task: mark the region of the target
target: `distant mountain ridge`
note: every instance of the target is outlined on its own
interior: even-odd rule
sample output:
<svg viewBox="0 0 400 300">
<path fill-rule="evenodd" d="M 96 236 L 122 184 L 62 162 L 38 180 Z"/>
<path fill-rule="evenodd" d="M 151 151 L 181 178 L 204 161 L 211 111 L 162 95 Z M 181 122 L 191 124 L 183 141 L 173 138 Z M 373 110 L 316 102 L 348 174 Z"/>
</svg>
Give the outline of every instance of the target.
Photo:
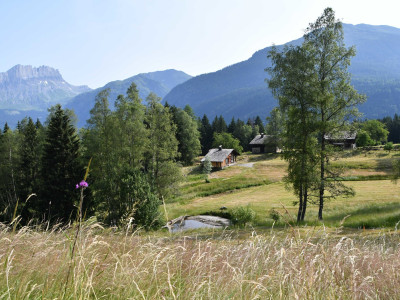
<svg viewBox="0 0 400 300">
<path fill-rule="evenodd" d="M 72 99 L 67 103 L 66 107 L 74 110 L 78 118 L 78 127 L 82 127 L 86 124 L 86 120 L 90 117 L 90 110 L 93 108 L 96 95 L 102 90 L 106 89 L 110 89 L 109 99 L 110 107 L 112 108 L 117 97 L 120 94 L 125 95 L 128 88 L 133 82 L 136 84 L 139 91 L 139 95 L 143 100 L 152 92 L 162 98 L 173 88 L 191 78 L 191 76 L 181 71 L 170 69 L 169 70 L 146 73 L 142 73 L 123 80 L 113 81 L 100 88 L 78 95 Z"/>
<path fill-rule="evenodd" d="M 181 71 L 171 69 L 163 71 L 159 71 L 139 74 L 123 80 L 112 81 L 100 88 L 92 90 L 86 86 L 76 87 L 69 84 L 64 80 L 58 70 L 45 66 L 35 68 L 31 66 L 24 66 L 18 65 L 4 73 L 0 73 L 0 127 L 2 127 L 6 121 L 11 127 L 15 127 L 18 121 L 27 116 L 44 121 L 47 115 L 47 108 L 57 103 L 61 103 L 66 108 L 73 109 L 78 119 L 78 127 L 83 127 L 90 116 L 90 110 L 93 108 L 96 95 L 102 90 L 107 88 L 110 89 L 109 101 L 112 109 L 115 100 L 119 94 L 125 95 L 128 88 L 133 81 L 138 86 L 140 98 L 145 99 L 151 91 L 160 97 L 164 97 L 172 88 L 191 78 L 191 76 Z"/>
<path fill-rule="evenodd" d="M 0 109 L 46 110 L 50 106 L 56 103 L 64 103 L 69 99 L 83 92 L 92 90 L 86 86 L 74 86 L 65 81 L 57 69 L 46 66 L 42 66 L 37 68 L 29 65 L 17 65 L 6 72 L 0 73 Z"/>
<path fill-rule="evenodd" d="M 268 53 L 272 47 L 268 47 L 254 53 L 248 60 L 229 66 L 221 70 L 211 73 L 199 75 L 174 88 L 164 98 L 169 104 L 183 107 L 188 103 L 199 117 L 206 113 L 211 119 L 216 115 L 222 115 L 228 120 L 233 117 L 244 119 L 258 115 L 265 117 L 277 103 L 265 83 L 268 73 L 263 71 L 272 64 L 267 58 Z M 376 26 L 363 24 L 357 25 L 343 24 L 346 47 L 356 45 L 357 54 L 353 59 L 349 70 L 353 76 L 353 83 L 359 92 L 367 94 L 368 101 L 359 108 L 369 118 L 378 118 L 400 112 L 400 29 L 388 26 Z M 302 38 L 286 43 L 296 45 L 302 43 Z"/>
<path fill-rule="evenodd" d="M 163 98 L 163 103 L 183 107 L 189 103 L 198 117 L 206 113 L 210 119 L 217 115 L 223 115 L 228 122 L 232 117 L 244 119 L 258 115 L 265 117 L 277 103 L 265 82 L 269 74 L 263 70 L 271 65 L 267 57 L 270 46 L 255 52 L 248 60 L 237 63 L 218 71 L 193 77 L 181 71 L 169 70 L 138 74 L 124 80 L 113 81 L 100 88 L 93 90 L 85 86 L 76 87 L 65 82 L 58 70 L 44 66 L 36 68 L 18 65 L 5 72 L 0 74 L 0 127 L 7 120 L 12 127 L 26 115 L 43 119 L 47 114 L 47 108 L 57 102 L 74 110 L 79 119 L 78 126 L 83 127 L 89 117 L 89 111 L 93 107 L 96 94 L 102 89 L 110 88 L 109 102 L 112 106 L 118 94 L 125 94 L 128 87 L 133 82 L 137 84 L 142 100 L 152 91 Z M 376 26 L 364 24 L 354 25 L 344 24 L 345 42 L 347 46 L 356 45 L 357 54 L 353 59 L 349 70 L 352 74 L 352 82 L 358 91 L 367 95 L 367 102 L 360 107 L 366 118 L 379 118 L 396 113 L 400 114 L 400 29 L 388 26 Z M 286 44 L 301 44 L 301 38 Z"/>
</svg>

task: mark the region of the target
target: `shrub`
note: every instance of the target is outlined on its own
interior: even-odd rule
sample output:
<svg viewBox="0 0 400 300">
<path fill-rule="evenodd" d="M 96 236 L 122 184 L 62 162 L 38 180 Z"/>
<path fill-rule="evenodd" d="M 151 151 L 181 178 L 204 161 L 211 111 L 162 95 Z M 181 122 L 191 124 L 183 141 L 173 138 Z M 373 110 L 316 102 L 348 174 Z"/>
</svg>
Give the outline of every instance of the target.
<svg viewBox="0 0 400 300">
<path fill-rule="evenodd" d="M 205 159 L 203 163 L 202 168 L 204 170 L 202 170 L 205 175 L 205 182 L 208 183 L 210 182 L 208 178 L 208 176 L 211 172 L 212 168 L 212 164 L 209 158 L 210 157 L 205 157 Z"/>
<path fill-rule="evenodd" d="M 384 150 L 389 151 L 389 153 L 392 149 L 393 151 L 393 143 L 391 142 L 389 142 L 384 145 Z"/>
<path fill-rule="evenodd" d="M 280 216 L 279 212 L 274 209 L 271 209 L 269 212 L 269 214 L 270 218 L 274 220 L 276 222 L 278 222 L 280 218 Z"/>
<path fill-rule="evenodd" d="M 254 221 L 256 214 L 250 207 L 250 206 L 243 207 L 242 205 L 231 210 L 230 213 L 232 217 L 231 222 L 232 220 L 233 225 L 240 227 L 244 227 L 245 225 Z"/>
</svg>

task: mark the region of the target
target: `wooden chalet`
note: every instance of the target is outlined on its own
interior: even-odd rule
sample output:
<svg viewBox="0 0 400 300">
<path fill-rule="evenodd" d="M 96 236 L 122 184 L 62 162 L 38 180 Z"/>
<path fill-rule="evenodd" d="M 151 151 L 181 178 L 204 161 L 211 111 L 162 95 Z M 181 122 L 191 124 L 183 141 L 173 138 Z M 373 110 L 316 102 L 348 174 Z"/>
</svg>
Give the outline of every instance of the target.
<svg viewBox="0 0 400 300">
<path fill-rule="evenodd" d="M 221 169 L 230 165 L 236 162 L 236 159 L 238 155 L 239 155 L 237 151 L 233 149 L 224 149 L 220 146 L 217 148 L 210 149 L 206 156 L 200 162 L 204 162 L 207 157 L 208 157 L 212 164 L 212 167 Z"/>
<path fill-rule="evenodd" d="M 265 135 L 264 133 L 260 133 L 262 134 L 256 136 L 250 143 L 249 145 L 251 149 L 252 153 L 256 154 L 257 153 L 276 153 L 280 152 L 280 150 L 277 146 L 275 142 L 273 140 L 271 135 Z"/>
<path fill-rule="evenodd" d="M 330 144 L 339 147 L 343 149 L 355 149 L 356 147 L 356 139 L 357 135 L 356 132 L 344 131 L 333 134 L 328 134 L 324 136 L 325 140 Z"/>
</svg>

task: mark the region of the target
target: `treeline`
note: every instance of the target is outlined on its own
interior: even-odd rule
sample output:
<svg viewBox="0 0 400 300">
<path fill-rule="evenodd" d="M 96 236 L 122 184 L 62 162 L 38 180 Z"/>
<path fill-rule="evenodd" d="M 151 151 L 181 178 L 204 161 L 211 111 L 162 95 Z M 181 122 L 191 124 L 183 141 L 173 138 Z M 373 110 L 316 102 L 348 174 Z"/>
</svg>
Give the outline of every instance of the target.
<svg viewBox="0 0 400 300">
<path fill-rule="evenodd" d="M 79 194 L 75 187 L 83 178 L 89 161 L 91 162 L 88 180 L 89 186 L 85 191 L 83 212 L 88 217 L 94 215 L 101 221 L 107 224 L 120 226 L 128 222 L 148 228 L 159 226 L 162 222 L 158 208 L 163 199 L 174 197 L 178 192 L 178 185 L 182 177 L 181 166 L 192 164 L 198 155 L 206 153 L 211 147 L 221 144 L 227 147 L 245 149 L 254 135 L 265 129 L 260 118 L 249 119 L 247 123 L 233 119 L 228 126 L 222 116 L 216 117 L 211 125 L 206 115 L 201 119 L 196 117 L 189 105 L 182 109 L 160 103 L 161 99 L 154 94 L 150 94 L 144 101 L 140 99 L 136 85 L 132 84 L 125 95 L 118 96 L 111 110 L 108 90 L 101 91 L 97 96 L 86 127 L 78 132 L 74 125 L 76 119 L 73 112 L 58 105 L 51 108 L 45 125 L 28 117 L 19 122 L 15 131 L 6 125 L 0 133 L 0 222 L 12 222 L 17 215 L 21 224 L 29 222 L 40 223 L 44 222 L 65 224 L 76 218 Z"/>
<path fill-rule="evenodd" d="M 258 134 L 265 132 L 265 126 L 259 116 L 253 118 L 249 118 L 246 123 L 239 119 L 232 118 L 232 119 L 228 126 L 227 124 L 222 116 L 215 117 L 211 124 L 207 116 L 205 114 L 198 122 L 200 131 L 202 151 L 202 155 L 207 154 L 208 150 L 212 148 L 215 148 L 221 145 L 225 148 L 232 148 L 241 153 L 249 150 L 249 142 Z"/>
<path fill-rule="evenodd" d="M 361 122 L 358 122 L 355 124 L 357 129 L 357 138 L 356 142 L 358 147 L 369 146 L 374 146 L 384 144 L 387 142 L 392 143 L 400 143 L 400 118 L 396 113 L 393 118 L 389 116 L 379 120 L 365 120 Z"/>
<path fill-rule="evenodd" d="M 86 164 L 92 159 L 88 180 L 89 186 L 86 190 L 83 210 L 87 217 L 95 213 L 99 220 L 107 224 L 120 225 L 131 220 L 136 224 L 149 228 L 158 226 L 161 222 L 158 210 L 162 198 L 167 198 L 176 193 L 181 175 L 180 163 L 190 164 L 201 151 L 200 136 L 197 126 L 197 120 L 180 109 L 171 110 L 160 103 L 160 98 L 153 94 L 148 95 L 145 106 L 139 96 L 136 87 L 133 83 L 129 88 L 126 96 L 119 95 L 114 103 L 115 111 L 109 108 L 108 90 L 101 91 L 97 96 L 86 127 L 78 133 L 73 124 L 73 112 L 63 109 L 58 105 L 52 108 L 45 125 L 26 118 L 19 123 L 16 129 L 12 130 L 6 125 L 0 136 L 0 222 L 10 222 L 17 216 L 21 217 L 20 223 L 35 222 L 65 223 L 75 219 L 79 193 L 73 187 L 83 179 Z"/>
</svg>

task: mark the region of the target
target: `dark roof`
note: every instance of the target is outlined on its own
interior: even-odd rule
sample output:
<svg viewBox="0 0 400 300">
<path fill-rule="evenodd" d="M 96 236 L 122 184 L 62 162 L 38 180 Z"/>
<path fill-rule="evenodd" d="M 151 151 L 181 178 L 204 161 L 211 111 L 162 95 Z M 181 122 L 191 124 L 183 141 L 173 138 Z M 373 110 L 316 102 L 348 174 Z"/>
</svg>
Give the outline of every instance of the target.
<svg viewBox="0 0 400 300">
<path fill-rule="evenodd" d="M 256 135 L 256 136 L 250 143 L 250 145 L 262 145 L 268 143 L 269 141 L 272 137 L 271 135 L 267 135 L 263 134 L 265 135 Z"/>
<path fill-rule="evenodd" d="M 206 156 L 201 160 L 203 162 L 207 156 L 209 158 L 211 162 L 223 162 L 233 151 L 237 156 L 237 152 L 233 149 L 226 149 L 212 148 L 214 149 L 210 149 Z"/>
<path fill-rule="evenodd" d="M 355 140 L 357 135 L 357 133 L 356 132 L 346 131 L 342 131 L 332 134 L 327 134 L 324 136 L 325 140 Z"/>
</svg>

